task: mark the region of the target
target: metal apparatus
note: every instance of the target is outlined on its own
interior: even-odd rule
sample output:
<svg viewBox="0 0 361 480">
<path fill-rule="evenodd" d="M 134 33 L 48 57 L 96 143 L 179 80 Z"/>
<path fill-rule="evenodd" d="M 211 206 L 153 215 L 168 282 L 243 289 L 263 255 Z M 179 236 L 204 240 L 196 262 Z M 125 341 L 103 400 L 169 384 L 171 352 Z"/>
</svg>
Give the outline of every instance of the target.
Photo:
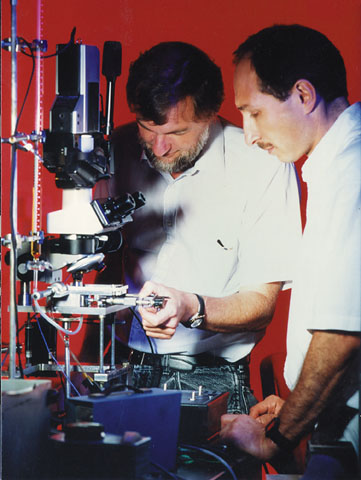
<svg viewBox="0 0 361 480">
<path fill-rule="evenodd" d="M 125 193 L 118 198 L 92 199 L 92 189 L 99 180 L 109 178 L 113 172 L 113 157 L 109 137 L 113 123 L 114 90 L 115 82 L 121 71 L 121 44 L 117 42 L 104 42 L 102 71 L 107 81 L 106 111 L 99 112 L 100 96 L 99 61 L 100 55 L 97 47 L 74 42 L 75 28 L 68 44 L 58 44 L 55 56 L 57 62 L 56 97 L 51 109 L 49 129 L 44 131 L 37 123 L 36 130 L 29 135 L 17 132 L 18 119 L 17 104 L 17 55 L 20 50 L 29 49 L 34 61 L 41 62 L 40 53 L 47 50 L 47 41 L 35 40 L 30 44 L 17 38 L 16 0 L 12 0 L 11 39 L 2 40 L 2 47 L 11 51 L 12 65 L 12 133 L 10 137 L 2 139 L 2 143 L 10 144 L 12 152 L 12 232 L 2 239 L 2 245 L 10 249 L 11 284 L 10 309 L 9 378 L 18 378 L 22 374 L 16 361 L 18 325 L 17 312 L 36 312 L 53 332 L 60 332 L 64 335 L 65 351 L 64 366 L 50 362 L 40 365 L 27 364 L 25 374 L 33 374 L 41 370 L 64 370 L 66 378 L 66 395 L 70 396 L 70 372 L 72 368 L 70 360 L 70 338 L 81 330 L 84 316 L 98 317 L 99 321 L 99 365 L 83 367 L 98 375 L 97 379 L 101 384 L 107 382 L 115 370 L 115 355 L 114 350 L 115 330 L 114 313 L 131 306 L 143 305 L 161 308 L 166 299 L 153 297 L 141 298 L 127 293 L 128 285 L 111 285 L 83 284 L 83 276 L 92 270 L 102 268 L 104 256 L 107 252 L 118 250 L 122 243 L 121 227 L 132 219 L 132 214 L 146 202 L 141 192 Z M 17 231 L 17 212 L 16 159 L 17 148 L 34 154 L 34 171 L 38 170 L 38 163 L 43 164 L 55 177 L 56 186 L 62 189 L 62 210 L 48 213 L 46 233 L 36 223 L 29 235 L 19 235 Z M 104 325 L 110 322 L 112 331 L 111 358 L 109 369 L 104 366 Z M 33 197 L 39 202 L 39 179 L 35 174 L 34 189 L 37 194 Z M 72 277 L 72 283 L 62 281 L 63 272 Z M 16 298 L 17 285 L 21 282 L 20 297 Z M 40 289 L 39 282 L 46 283 L 46 288 Z M 25 346 L 31 351 L 31 338 Z"/>
</svg>

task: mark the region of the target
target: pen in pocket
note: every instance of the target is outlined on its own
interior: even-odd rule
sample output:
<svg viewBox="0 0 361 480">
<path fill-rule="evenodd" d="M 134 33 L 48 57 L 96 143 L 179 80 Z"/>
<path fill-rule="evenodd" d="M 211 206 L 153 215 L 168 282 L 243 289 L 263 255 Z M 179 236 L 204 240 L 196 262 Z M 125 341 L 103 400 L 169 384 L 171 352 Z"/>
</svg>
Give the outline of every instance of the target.
<svg viewBox="0 0 361 480">
<path fill-rule="evenodd" d="M 218 239 L 217 242 L 224 250 L 232 250 L 232 248 L 228 248 L 224 246 L 224 245 L 220 239 Z"/>
</svg>

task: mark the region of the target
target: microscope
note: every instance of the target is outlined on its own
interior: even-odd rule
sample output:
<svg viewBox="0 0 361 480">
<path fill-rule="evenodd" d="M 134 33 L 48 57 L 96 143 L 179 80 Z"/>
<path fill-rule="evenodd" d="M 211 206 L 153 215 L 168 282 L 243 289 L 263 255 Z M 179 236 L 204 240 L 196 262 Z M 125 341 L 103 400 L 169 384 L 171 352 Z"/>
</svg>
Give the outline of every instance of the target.
<svg viewBox="0 0 361 480">
<path fill-rule="evenodd" d="M 109 41 L 104 43 L 102 73 L 107 81 L 106 109 L 100 110 L 100 55 L 97 47 L 74 42 L 73 37 L 69 43 L 57 45 L 56 64 L 56 97 L 50 111 L 49 129 L 42 132 L 43 154 L 42 163 L 55 177 L 55 184 L 62 192 L 62 209 L 47 214 L 47 233 L 39 232 L 35 240 L 40 247 L 36 249 L 40 254 L 30 253 L 29 243 L 34 244 L 34 238 L 29 242 L 22 242 L 22 247 L 17 249 L 17 277 L 21 284 L 21 293 L 18 301 L 17 312 L 35 312 L 44 328 L 41 339 L 30 316 L 25 326 L 26 338 L 26 375 L 33 375 L 37 373 L 63 370 L 66 380 L 66 396 L 71 397 L 70 372 L 78 368 L 92 373 L 97 384 L 105 387 L 120 374 L 115 365 L 115 313 L 122 309 L 140 305 L 161 308 L 165 299 L 158 297 L 141 298 L 127 293 L 128 285 L 83 284 L 84 275 L 89 272 L 102 269 L 104 256 L 108 253 L 120 249 L 122 244 L 121 228 L 132 219 L 133 213 L 145 204 L 145 199 L 141 192 L 125 193 L 116 198 L 92 199 L 92 190 L 98 181 L 109 178 L 114 172 L 114 160 L 110 137 L 113 126 L 114 94 L 115 81 L 121 72 L 121 43 Z M 84 315 L 99 323 L 99 364 L 79 366 L 71 364 L 70 338 L 82 330 Z M 110 324 L 111 334 L 110 365 L 104 366 L 104 328 Z M 57 331 L 64 335 L 64 367 L 56 361 Z M 71 282 L 63 281 L 65 273 Z M 45 288 L 39 289 L 39 283 L 45 284 Z M 42 345 L 47 342 L 47 349 Z"/>
</svg>

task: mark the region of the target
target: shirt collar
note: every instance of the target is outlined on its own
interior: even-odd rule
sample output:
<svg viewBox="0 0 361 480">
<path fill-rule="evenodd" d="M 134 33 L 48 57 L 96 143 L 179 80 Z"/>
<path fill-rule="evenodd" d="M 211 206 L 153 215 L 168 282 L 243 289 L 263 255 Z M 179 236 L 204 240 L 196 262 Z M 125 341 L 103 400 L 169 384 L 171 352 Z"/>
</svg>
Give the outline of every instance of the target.
<svg viewBox="0 0 361 480">
<path fill-rule="evenodd" d="M 317 176 L 327 168 L 336 154 L 338 147 L 343 145 L 343 141 L 349 132 L 354 129 L 356 125 L 360 123 L 361 107 L 360 102 L 357 102 L 344 110 L 339 116 L 317 145 L 312 153 L 302 167 L 302 177 L 305 182 L 308 182 L 312 177 Z"/>
</svg>

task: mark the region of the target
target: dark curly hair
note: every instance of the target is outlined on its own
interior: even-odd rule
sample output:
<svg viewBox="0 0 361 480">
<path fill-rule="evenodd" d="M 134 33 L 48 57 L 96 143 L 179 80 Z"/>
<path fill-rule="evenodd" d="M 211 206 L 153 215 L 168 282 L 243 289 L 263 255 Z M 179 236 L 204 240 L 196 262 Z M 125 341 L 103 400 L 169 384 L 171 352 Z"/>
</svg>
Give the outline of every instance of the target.
<svg viewBox="0 0 361 480">
<path fill-rule="evenodd" d="M 206 118 L 218 112 L 224 98 L 224 90 L 221 69 L 211 60 L 207 54 L 191 44 L 180 42 L 163 42 L 142 53 L 130 66 L 129 75 L 126 88 L 128 105 L 131 111 L 141 115 L 144 119 L 152 121 L 160 125 L 166 123 L 168 109 L 187 97 L 191 97 L 193 101 L 195 112 L 197 118 Z"/>
<path fill-rule="evenodd" d="M 338 50 L 325 35 L 313 29 L 299 25 L 275 25 L 264 29 L 253 35 L 240 45 L 234 53 L 234 62 L 236 66 L 243 58 L 249 58 L 259 78 L 261 91 L 270 94 L 283 101 L 287 99 L 295 82 L 300 79 L 305 79 L 311 82 L 320 96 L 328 103 L 339 97 L 348 97 L 346 78 L 346 72 L 343 60 Z"/>
</svg>

